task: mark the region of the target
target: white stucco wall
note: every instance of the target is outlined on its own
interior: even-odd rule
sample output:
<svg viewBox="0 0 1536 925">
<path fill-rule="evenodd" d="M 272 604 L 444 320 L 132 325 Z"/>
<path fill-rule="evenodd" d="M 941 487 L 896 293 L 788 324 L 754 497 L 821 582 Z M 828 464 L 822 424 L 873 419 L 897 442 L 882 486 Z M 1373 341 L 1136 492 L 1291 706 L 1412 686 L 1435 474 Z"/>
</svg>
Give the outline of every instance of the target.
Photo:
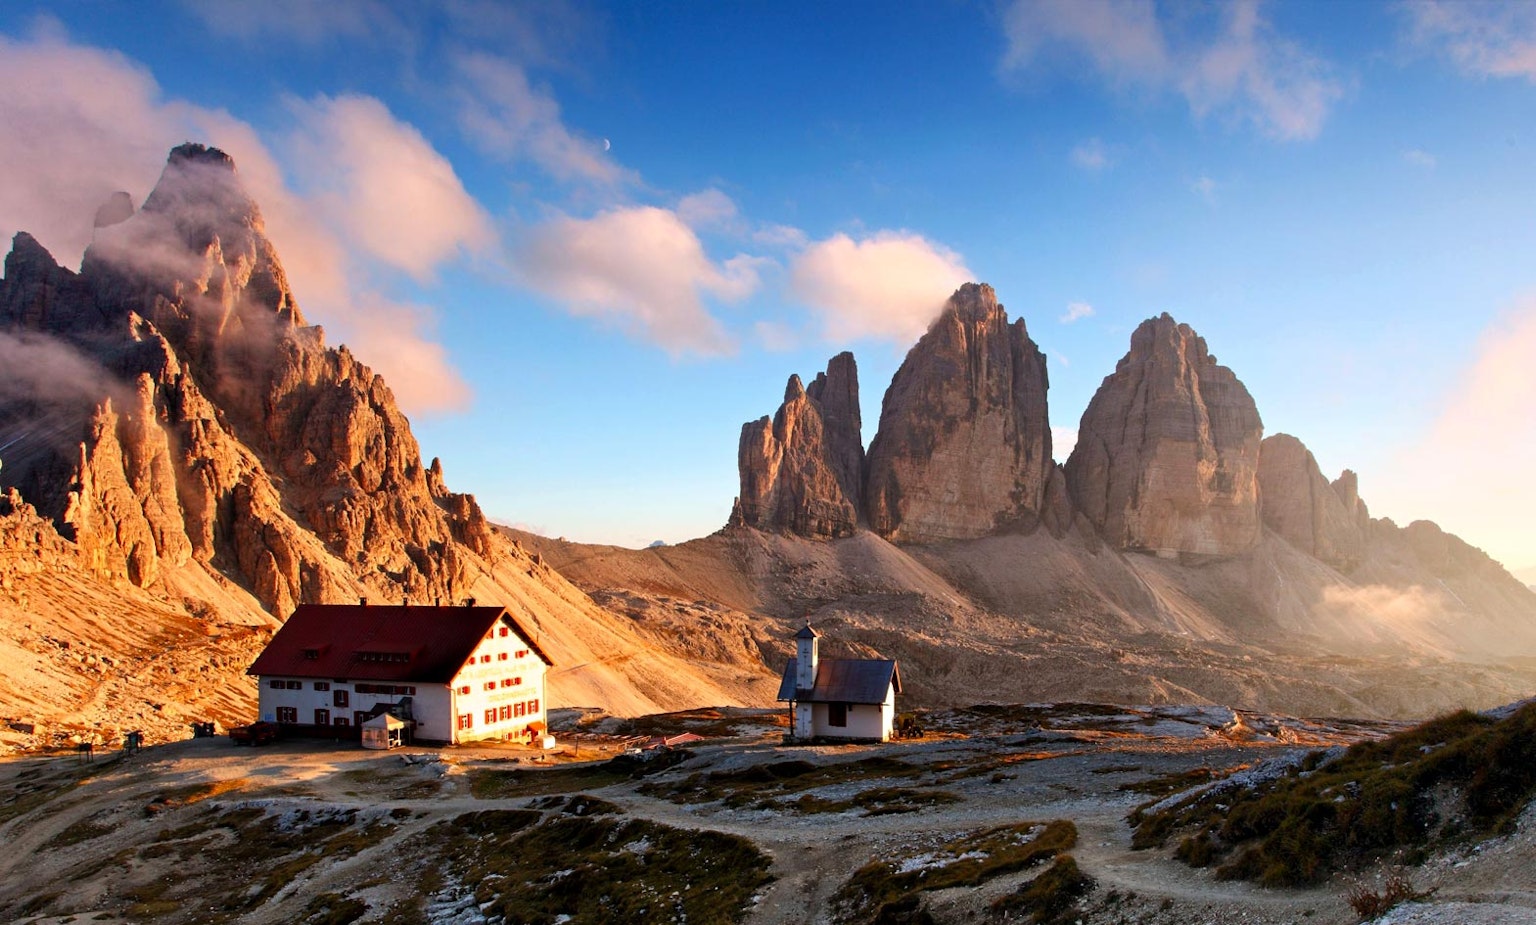
<svg viewBox="0 0 1536 925">
<path fill-rule="evenodd" d="M 544 683 L 547 666 L 528 643 L 500 622 L 476 648 L 449 685 L 428 685 L 417 683 L 262 676 L 259 680 L 258 714 L 263 721 L 277 722 L 277 708 L 290 707 L 297 711 L 297 724 L 308 726 L 315 724 L 315 709 L 326 709 L 333 724 L 337 716 L 349 720 L 349 733 L 356 729 L 355 712 L 366 712 L 381 702 L 396 703 L 404 694 L 359 693 L 355 686 L 360 683 L 414 688 L 412 704 L 416 739 L 456 743 L 518 735 L 533 722 L 547 723 Z M 348 703 L 344 708 L 335 705 L 335 692 L 346 691 Z M 459 729 L 459 716 L 469 716 L 469 729 Z M 286 682 L 298 681 L 299 690 L 287 689 Z M 286 683 L 282 690 L 271 687 L 272 680 Z M 495 710 L 495 720 L 487 721 L 487 710 Z M 326 685 L 329 690 L 315 690 L 316 683 Z"/>
<path fill-rule="evenodd" d="M 829 720 L 830 712 L 828 703 L 796 703 L 794 736 L 801 738 L 813 737 L 887 740 L 891 738 L 894 722 L 895 691 L 893 685 L 888 688 L 886 700 L 881 704 L 847 704 L 847 726 L 831 726 Z"/>
</svg>

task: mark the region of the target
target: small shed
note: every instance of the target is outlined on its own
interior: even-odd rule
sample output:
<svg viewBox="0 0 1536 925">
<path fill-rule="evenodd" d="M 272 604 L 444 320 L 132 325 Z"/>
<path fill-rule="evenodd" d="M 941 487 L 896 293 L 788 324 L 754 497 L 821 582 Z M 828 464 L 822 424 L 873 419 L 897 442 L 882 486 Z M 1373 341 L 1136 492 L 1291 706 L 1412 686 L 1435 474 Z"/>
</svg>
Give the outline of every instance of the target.
<svg viewBox="0 0 1536 925">
<path fill-rule="evenodd" d="M 377 749 L 390 749 L 403 745 L 402 739 L 407 723 L 387 713 L 383 713 L 361 723 L 361 743 L 364 748 Z"/>
</svg>

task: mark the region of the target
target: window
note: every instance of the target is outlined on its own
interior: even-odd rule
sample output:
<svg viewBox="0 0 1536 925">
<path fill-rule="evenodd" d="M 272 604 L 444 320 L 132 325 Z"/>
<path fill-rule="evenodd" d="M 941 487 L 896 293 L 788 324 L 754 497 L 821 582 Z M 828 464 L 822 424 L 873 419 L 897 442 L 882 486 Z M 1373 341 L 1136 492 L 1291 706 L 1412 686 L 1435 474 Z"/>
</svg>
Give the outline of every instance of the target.
<svg viewBox="0 0 1536 925">
<path fill-rule="evenodd" d="M 314 648 L 307 648 L 303 650 L 303 657 L 307 660 L 317 660 L 320 654 L 319 650 Z"/>
<path fill-rule="evenodd" d="M 498 711 L 498 718 L 502 721 L 506 721 L 513 718 L 513 713 L 511 705 L 502 705 Z"/>
<path fill-rule="evenodd" d="M 497 661 L 504 661 L 508 660 L 509 656 L 508 652 L 501 652 L 497 654 Z"/>
<path fill-rule="evenodd" d="M 461 695 L 467 695 L 471 692 L 471 688 L 467 685 L 458 688 L 458 693 Z"/>
<path fill-rule="evenodd" d="M 513 682 L 511 678 L 501 680 L 501 686 L 505 688 L 513 686 Z"/>
<path fill-rule="evenodd" d="M 369 718 L 369 714 L 363 711 L 354 711 L 353 717 L 356 725 L 361 726 Z"/>
<path fill-rule="evenodd" d="M 330 710 L 323 708 L 317 708 L 314 712 L 314 724 L 318 726 L 330 725 Z"/>
<path fill-rule="evenodd" d="M 276 718 L 278 723 L 294 724 L 298 723 L 297 708 L 293 707 L 278 707 L 276 710 Z"/>
<path fill-rule="evenodd" d="M 828 725 L 832 727 L 847 727 L 847 704 L 843 703 L 832 703 L 828 705 Z"/>
<path fill-rule="evenodd" d="M 536 698 L 529 701 L 529 707 L 528 711 L 529 715 L 537 715 L 540 711 L 540 700 Z"/>
<path fill-rule="evenodd" d="M 338 689 L 333 692 L 333 706 L 341 708 L 349 707 L 349 691 L 342 689 Z"/>
<path fill-rule="evenodd" d="M 457 728 L 460 730 L 468 730 L 472 728 L 472 714 L 462 714 L 457 717 Z"/>
<path fill-rule="evenodd" d="M 515 704 L 514 713 L 514 717 L 522 717 L 526 715 L 526 702 L 520 702 Z"/>
<path fill-rule="evenodd" d="M 269 681 L 269 687 L 273 689 L 284 689 L 285 685 L 283 681 L 278 679 L 273 679 Z"/>
<path fill-rule="evenodd" d="M 297 680 L 289 680 L 284 682 L 284 687 L 289 690 L 302 690 L 302 682 Z"/>
<path fill-rule="evenodd" d="M 501 627 L 498 634 L 502 637 L 507 637 L 509 634 L 509 630 L 505 627 Z"/>
<path fill-rule="evenodd" d="M 485 712 L 485 721 L 487 725 L 491 725 L 497 722 L 497 709 L 487 709 Z"/>
<path fill-rule="evenodd" d="M 333 720 L 333 725 L 337 727 L 350 727 L 350 722 L 347 718 L 338 716 Z"/>
<path fill-rule="evenodd" d="M 314 682 L 313 686 L 313 690 L 322 692 L 330 690 L 330 682 Z"/>
<path fill-rule="evenodd" d="M 491 654 L 485 654 L 480 657 L 480 662 L 487 664 L 491 662 Z"/>
</svg>

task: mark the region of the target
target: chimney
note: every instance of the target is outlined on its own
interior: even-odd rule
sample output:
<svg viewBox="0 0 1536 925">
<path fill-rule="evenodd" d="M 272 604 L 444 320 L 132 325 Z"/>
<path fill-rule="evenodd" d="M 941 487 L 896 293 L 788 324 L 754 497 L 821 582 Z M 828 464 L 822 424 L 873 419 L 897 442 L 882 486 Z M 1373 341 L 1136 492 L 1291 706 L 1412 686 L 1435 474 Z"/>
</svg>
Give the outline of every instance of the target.
<svg viewBox="0 0 1536 925">
<path fill-rule="evenodd" d="M 796 687 L 798 691 L 808 691 L 814 688 L 818 666 L 818 645 L 819 633 L 811 627 L 808 618 L 805 626 L 796 634 L 797 660 Z"/>
<path fill-rule="evenodd" d="M 464 606 L 472 608 L 476 605 L 476 598 L 470 597 L 465 600 Z"/>
<path fill-rule="evenodd" d="M 359 596 L 359 606 L 367 606 L 368 602 L 366 598 Z"/>
</svg>

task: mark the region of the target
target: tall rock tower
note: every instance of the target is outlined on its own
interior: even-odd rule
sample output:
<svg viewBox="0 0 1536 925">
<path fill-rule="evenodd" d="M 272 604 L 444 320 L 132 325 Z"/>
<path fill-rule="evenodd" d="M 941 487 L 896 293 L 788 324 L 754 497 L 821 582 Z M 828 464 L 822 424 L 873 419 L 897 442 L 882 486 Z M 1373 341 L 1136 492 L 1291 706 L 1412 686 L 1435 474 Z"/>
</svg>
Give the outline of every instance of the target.
<svg viewBox="0 0 1536 925">
<path fill-rule="evenodd" d="M 1068 486 L 1077 510 L 1087 516 L 1107 541 L 1118 547 L 1168 554 L 1232 555 L 1252 548 L 1259 540 L 1258 468 L 1262 423 L 1252 397 L 1230 369 L 1217 364 L 1199 335 L 1166 314 L 1143 322 L 1133 334 L 1130 351 L 1104 381 L 1082 417 L 1077 443 L 1065 467 Z"/>
<path fill-rule="evenodd" d="M 796 374 L 789 378 L 783 403 L 772 420 L 767 417 L 743 425 L 738 453 L 741 488 L 732 522 L 770 531 L 779 531 L 815 538 L 838 538 L 852 535 L 857 527 L 863 457 L 856 363 L 852 353 L 844 352 L 832 358 L 825 373 L 819 374 L 807 389 Z"/>
<path fill-rule="evenodd" d="M 908 354 L 885 395 L 878 432 L 868 452 L 865 507 L 869 528 L 894 541 L 921 542 L 973 538 L 1008 529 L 1032 529 L 1040 517 L 1053 467 L 1046 397 L 1048 382 L 1045 357 L 1030 338 L 1022 318 L 1011 323 L 990 285 L 969 283 L 955 292 L 933 324 Z"/>
</svg>

